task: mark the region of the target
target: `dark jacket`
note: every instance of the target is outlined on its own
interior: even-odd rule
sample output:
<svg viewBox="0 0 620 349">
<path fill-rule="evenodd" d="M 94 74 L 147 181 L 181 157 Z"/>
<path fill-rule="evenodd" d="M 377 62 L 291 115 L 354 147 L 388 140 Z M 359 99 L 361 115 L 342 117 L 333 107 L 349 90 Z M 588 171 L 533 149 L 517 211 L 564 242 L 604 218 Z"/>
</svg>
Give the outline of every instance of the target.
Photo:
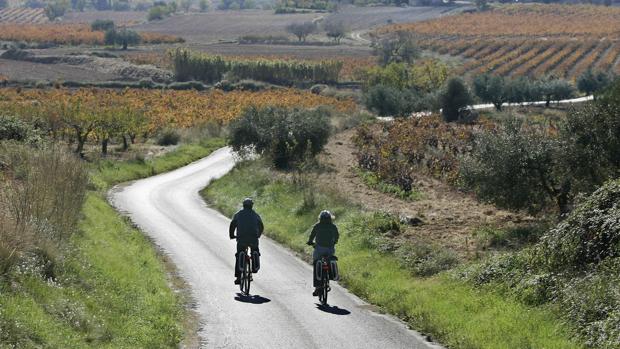
<svg viewBox="0 0 620 349">
<path fill-rule="evenodd" d="M 235 230 L 237 231 L 236 238 L 239 243 L 248 243 L 254 244 L 258 242 L 258 239 L 264 231 L 264 226 L 261 218 L 253 209 L 245 208 L 236 213 L 233 217 L 229 229 L 229 235 L 232 240 L 235 235 Z"/>
<path fill-rule="evenodd" d="M 313 226 L 313 228 L 309 238 L 309 242 L 313 242 L 316 238 L 316 244 L 323 247 L 334 247 L 334 245 L 338 243 L 339 237 L 339 233 L 337 227 L 329 220 L 321 220 Z"/>
</svg>

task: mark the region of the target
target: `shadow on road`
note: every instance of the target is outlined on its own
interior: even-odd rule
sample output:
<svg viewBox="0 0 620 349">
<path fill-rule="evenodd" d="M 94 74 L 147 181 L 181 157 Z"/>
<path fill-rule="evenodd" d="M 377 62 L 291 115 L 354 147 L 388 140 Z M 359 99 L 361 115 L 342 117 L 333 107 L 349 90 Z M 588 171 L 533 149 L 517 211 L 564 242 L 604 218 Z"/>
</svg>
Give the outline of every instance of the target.
<svg viewBox="0 0 620 349">
<path fill-rule="evenodd" d="M 324 312 L 336 315 L 347 315 L 351 314 L 351 312 L 345 309 L 335 306 L 316 304 L 317 308 L 318 309 Z"/>
<path fill-rule="evenodd" d="M 263 297 L 259 295 L 249 295 L 247 296 L 240 293 L 237 293 L 236 297 L 234 299 L 237 301 L 245 303 L 256 304 L 261 304 L 270 302 L 271 300 L 267 298 Z"/>
</svg>

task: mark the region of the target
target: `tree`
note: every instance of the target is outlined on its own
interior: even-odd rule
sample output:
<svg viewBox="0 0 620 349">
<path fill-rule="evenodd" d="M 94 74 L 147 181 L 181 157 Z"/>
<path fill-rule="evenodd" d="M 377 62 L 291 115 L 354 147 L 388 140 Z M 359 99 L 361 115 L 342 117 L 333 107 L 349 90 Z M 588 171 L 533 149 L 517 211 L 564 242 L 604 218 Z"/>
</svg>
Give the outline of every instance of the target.
<svg viewBox="0 0 620 349">
<path fill-rule="evenodd" d="M 184 12 L 188 13 L 193 3 L 193 0 L 181 0 L 181 7 L 183 8 Z"/>
<path fill-rule="evenodd" d="M 100 10 L 100 11 L 104 10 L 108 10 L 112 8 L 112 5 L 111 0 L 92 0 L 93 6 L 96 10 Z"/>
<path fill-rule="evenodd" d="M 475 0 L 476 7 L 478 11 L 485 11 L 489 9 L 488 1 L 486 0 Z"/>
<path fill-rule="evenodd" d="M 377 55 L 382 66 L 385 66 L 394 62 L 401 63 L 412 63 L 420 56 L 420 50 L 416 43 L 412 34 L 408 32 L 401 31 L 390 37 L 385 37 L 377 42 L 373 43 L 375 56 Z"/>
<path fill-rule="evenodd" d="M 515 209 L 526 209 L 532 212 L 537 212 L 543 209 L 550 200 L 554 200 L 562 214 L 569 211 L 571 188 L 571 181 L 569 177 L 563 176 L 563 172 L 560 166 L 561 150 L 560 142 L 541 131 L 525 125 L 517 119 L 512 119 L 507 121 L 496 130 L 483 132 L 476 139 L 474 147 L 470 155 L 462 159 L 460 166 L 460 177 L 464 186 L 473 190 L 481 199 L 492 202 L 502 208 Z"/>
<path fill-rule="evenodd" d="M 491 103 L 495 106 L 496 110 L 501 111 L 503 103 L 505 103 L 507 98 L 505 87 L 504 77 L 488 74 L 484 74 L 476 77 L 473 82 L 475 94 L 485 103 Z"/>
<path fill-rule="evenodd" d="M 124 51 L 128 49 L 128 45 L 135 45 L 141 42 L 141 38 L 136 31 L 130 30 L 124 28 L 120 30 L 112 29 L 106 31 L 104 36 L 104 40 L 107 45 L 120 45 Z"/>
<path fill-rule="evenodd" d="M 0 0 L 0 9 L 4 9 L 4 8 L 8 7 L 8 0 Z"/>
<path fill-rule="evenodd" d="M 310 110 L 269 107 L 264 108 L 250 107 L 243 112 L 241 116 L 230 124 L 230 130 L 229 143 L 234 150 L 243 154 L 249 151 L 254 151 L 270 158 L 278 169 L 287 169 L 306 161 L 309 156 L 314 157 L 321 151 L 327 142 L 331 131 L 330 120 L 330 112 L 322 108 Z"/>
<path fill-rule="evenodd" d="M 56 19 L 57 18 L 64 16 L 65 13 L 69 6 L 69 5 L 66 1 L 62 0 L 58 1 L 55 1 L 48 4 L 45 9 L 45 13 L 48 18 L 52 21 Z"/>
<path fill-rule="evenodd" d="M 472 103 L 472 98 L 467 87 L 461 78 L 451 78 L 448 82 L 440 97 L 440 101 L 442 110 L 442 116 L 446 122 L 451 122 L 459 120 L 463 109 Z"/>
<path fill-rule="evenodd" d="M 289 24 L 286 28 L 287 32 L 297 36 L 299 42 L 305 42 L 307 36 L 315 32 L 316 31 L 316 27 L 315 23 L 307 21 L 308 22 L 297 23 L 293 23 Z"/>
<path fill-rule="evenodd" d="M 375 85 L 368 90 L 364 95 L 364 102 L 367 109 L 375 112 L 380 116 L 406 116 L 412 112 L 410 96 L 405 92 L 396 88 L 384 85 Z"/>
<path fill-rule="evenodd" d="M 342 21 L 329 21 L 324 25 L 324 29 L 326 33 L 327 37 L 331 38 L 334 42 L 339 43 L 342 38 L 346 35 L 347 29 Z"/>
<path fill-rule="evenodd" d="M 546 107 L 550 106 L 551 101 L 559 101 L 565 99 L 571 98 L 574 94 L 575 89 L 571 83 L 565 80 L 552 78 L 548 78 L 538 81 L 538 87 L 540 93 L 544 98 L 546 102 Z"/>
<path fill-rule="evenodd" d="M 209 8 L 209 5 L 208 0 L 200 0 L 199 3 L 200 12 L 207 12 Z"/>
<path fill-rule="evenodd" d="M 596 93 L 604 89 L 611 84 L 612 80 L 613 80 L 611 76 L 605 73 L 600 71 L 594 72 L 589 69 L 578 77 L 577 82 L 577 88 L 582 92 L 588 95 L 594 95 L 596 98 Z"/>
</svg>

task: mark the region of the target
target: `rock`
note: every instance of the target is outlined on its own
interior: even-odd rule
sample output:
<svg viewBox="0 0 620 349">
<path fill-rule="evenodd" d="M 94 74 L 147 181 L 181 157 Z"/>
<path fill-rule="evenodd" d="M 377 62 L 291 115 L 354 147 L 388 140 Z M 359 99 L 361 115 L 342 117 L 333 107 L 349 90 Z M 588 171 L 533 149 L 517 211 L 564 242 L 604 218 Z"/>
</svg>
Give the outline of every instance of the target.
<svg viewBox="0 0 620 349">
<path fill-rule="evenodd" d="M 405 216 L 401 216 L 400 218 L 401 224 L 404 224 L 412 226 L 418 226 L 424 224 L 424 223 L 421 219 L 417 217 Z"/>
</svg>

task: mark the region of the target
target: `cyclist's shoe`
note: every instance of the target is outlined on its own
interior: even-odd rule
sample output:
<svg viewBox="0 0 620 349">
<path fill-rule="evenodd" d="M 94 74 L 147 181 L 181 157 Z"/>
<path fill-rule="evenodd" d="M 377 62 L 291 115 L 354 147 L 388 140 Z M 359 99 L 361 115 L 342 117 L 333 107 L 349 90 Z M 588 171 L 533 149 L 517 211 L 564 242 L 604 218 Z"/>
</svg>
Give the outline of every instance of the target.
<svg viewBox="0 0 620 349">
<path fill-rule="evenodd" d="M 319 288 L 315 288 L 315 289 L 312 294 L 312 295 L 316 297 L 317 296 L 319 295 Z"/>
<path fill-rule="evenodd" d="M 235 285 L 239 285 L 240 283 L 240 279 L 238 278 L 236 278 L 234 282 Z"/>
<path fill-rule="evenodd" d="M 251 281 L 253 281 L 253 277 L 251 273 L 249 279 Z"/>
</svg>

